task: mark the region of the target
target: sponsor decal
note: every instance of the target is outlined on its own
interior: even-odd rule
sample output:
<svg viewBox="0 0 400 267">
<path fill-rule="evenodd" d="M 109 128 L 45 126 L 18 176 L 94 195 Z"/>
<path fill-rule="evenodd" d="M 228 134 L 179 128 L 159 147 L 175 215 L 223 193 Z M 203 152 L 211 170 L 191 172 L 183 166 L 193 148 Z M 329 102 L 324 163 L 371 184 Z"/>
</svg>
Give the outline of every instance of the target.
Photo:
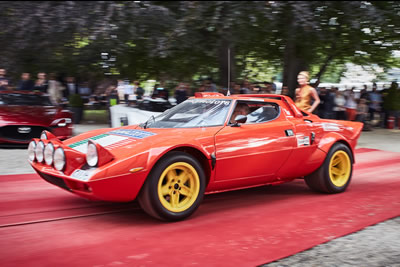
<svg viewBox="0 0 400 267">
<path fill-rule="evenodd" d="M 310 144 L 310 138 L 307 136 L 296 136 L 297 141 L 297 145 L 298 147 L 303 146 L 309 146 Z"/>
<path fill-rule="evenodd" d="M 71 175 L 71 177 L 81 181 L 87 182 L 91 176 L 91 175 L 93 172 L 93 170 L 84 170 L 76 169 Z"/>
<path fill-rule="evenodd" d="M 115 148 L 113 147 L 121 146 L 132 141 L 127 137 L 113 135 L 105 134 L 101 134 L 101 135 L 90 137 L 92 138 L 85 139 L 70 145 L 68 146 L 80 152 L 85 153 L 87 152 L 87 146 L 88 140 L 92 140 L 104 147 L 109 148 Z"/>
<path fill-rule="evenodd" d="M 223 105 L 228 106 L 231 102 L 230 100 L 226 100 L 212 99 L 194 99 L 190 100 L 186 100 L 189 102 L 194 103 L 192 104 L 201 103 L 210 104 L 219 105 Z M 260 101 L 259 99 L 258 101 Z"/>
<path fill-rule="evenodd" d="M 323 123 L 322 126 L 325 132 L 326 131 L 339 131 L 340 129 L 340 128 L 337 124 L 331 123 Z"/>
<path fill-rule="evenodd" d="M 146 131 L 138 130 L 122 129 L 118 129 L 120 130 L 116 130 L 106 133 L 108 134 L 115 135 L 124 136 L 132 138 L 141 139 L 157 134 L 149 132 Z"/>
<path fill-rule="evenodd" d="M 79 141 L 68 146 L 72 148 L 83 153 L 87 153 L 87 146 L 88 140 L 92 140 L 104 147 L 108 149 L 112 149 L 123 146 L 136 140 L 132 139 L 141 139 L 157 134 L 149 132 L 139 130 L 119 129 L 99 135 L 86 139 Z"/>
</svg>

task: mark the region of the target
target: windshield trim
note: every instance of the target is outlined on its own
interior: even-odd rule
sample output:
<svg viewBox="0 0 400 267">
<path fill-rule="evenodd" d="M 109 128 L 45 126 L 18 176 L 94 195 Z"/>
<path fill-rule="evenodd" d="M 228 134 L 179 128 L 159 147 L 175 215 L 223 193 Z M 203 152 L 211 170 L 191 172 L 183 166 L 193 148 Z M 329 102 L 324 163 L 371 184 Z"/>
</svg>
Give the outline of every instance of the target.
<svg viewBox="0 0 400 267">
<path fill-rule="evenodd" d="M 224 114 L 224 118 L 220 124 L 207 125 L 203 126 L 198 126 L 178 127 L 165 127 L 167 128 L 161 127 L 154 127 L 154 126 L 150 124 L 150 127 L 146 127 L 146 129 L 185 129 L 200 128 L 219 127 L 226 126 L 227 121 L 229 116 L 232 109 L 232 104 L 236 102 L 232 99 L 228 99 L 222 98 L 217 97 L 219 98 L 191 98 L 181 103 L 181 104 L 189 100 L 192 101 L 213 100 L 218 100 L 225 101 L 229 102 L 229 107 L 225 115 Z M 138 125 L 143 128 L 143 124 L 147 126 L 147 121 L 151 119 L 151 117 L 144 123 Z M 166 111 L 165 112 L 170 112 L 174 110 L 177 106 L 174 107 Z M 163 113 L 159 114 L 153 118 L 156 119 L 164 114 L 164 112 Z"/>
</svg>

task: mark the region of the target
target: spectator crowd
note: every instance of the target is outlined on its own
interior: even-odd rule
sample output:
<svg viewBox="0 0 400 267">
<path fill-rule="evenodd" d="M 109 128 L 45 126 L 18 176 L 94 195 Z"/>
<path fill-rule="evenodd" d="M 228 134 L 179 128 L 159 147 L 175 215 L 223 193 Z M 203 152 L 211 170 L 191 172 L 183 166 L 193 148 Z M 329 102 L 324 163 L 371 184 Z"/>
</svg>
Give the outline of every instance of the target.
<svg viewBox="0 0 400 267">
<path fill-rule="evenodd" d="M 360 121 L 364 123 L 364 130 L 370 130 L 374 127 L 391 128 L 388 122 L 393 121 L 393 127 L 400 127 L 400 89 L 397 82 L 392 82 L 390 87 L 384 87 L 379 90 L 375 82 L 369 89 L 366 84 L 361 88 L 354 87 L 344 90 L 340 90 L 336 87 L 315 87 L 320 102 L 313 112 L 322 118 L 355 121 Z M 30 73 L 22 73 L 19 81 L 12 85 L 9 80 L 5 69 L 0 69 L 0 90 L 11 90 L 38 91 L 48 94 L 53 104 L 58 105 L 63 104 L 68 105 L 72 95 L 79 95 L 84 104 L 99 103 L 101 99 L 108 107 L 120 103 L 125 103 L 129 105 L 143 99 L 145 95 L 145 91 L 141 85 L 141 82 L 136 80 L 131 82 L 126 79 L 121 79 L 102 88 L 90 88 L 88 81 L 77 81 L 75 77 L 71 76 L 60 78 L 53 73 L 47 74 L 43 72 L 37 73 L 37 77 L 33 80 Z M 211 78 L 202 80 L 197 86 L 191 87 L 189 83 L 181 82 L 171 91 L 164 82 L 157 83 L 148 96 L 152 98 L 160 98 L 168 101 L 169 97 L 174 97 L 178 105 L 196 92 L 219 92 L 225 95 L 230 94 L 273 94 L 277 93 L 293 97 L 294 102 L 297 97 L 291 95 L 287 86 L 283 86 L 279 91 L 274 81 L 268 82 L 254 83 L 245 79 L 240 82 L 230 82 L 229 88 L 218 87 Z"/>
</svg>

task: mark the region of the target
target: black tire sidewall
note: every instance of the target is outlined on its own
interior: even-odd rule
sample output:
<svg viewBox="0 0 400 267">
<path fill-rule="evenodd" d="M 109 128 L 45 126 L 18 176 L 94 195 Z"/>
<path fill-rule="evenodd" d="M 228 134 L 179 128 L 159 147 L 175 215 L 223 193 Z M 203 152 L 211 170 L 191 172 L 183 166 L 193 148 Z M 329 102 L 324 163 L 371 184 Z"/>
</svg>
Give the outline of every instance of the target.
<svg viewBox="0 0 400 267">
<path fill-rule="evenodd" d="M 331 193 L 339 193 L 345 191 L 346 189 L 349 185 L 351 181 L 353 169 L 353 162 L 354 162 L 352 153 L 348 146 L 345 145 L 341 143 L 335 143 L 331 148 L 328 153 L 328 154 L 324 163 L 324 170 L 323 174 L 325 178 L 324 180 L 327 190 Z M 350 171 L 349 178 L 345 185 L 339 187 L 333 184 L 330 177 L 329 171 L 329 167 L 332 157 L 337 151 L 343 151 L 349 156 L 350 162 Z"/>
<path fill-rule="evenodd" d="M 203 198 L 205 189 L 205 175 L 203 170 L 200 164 L 195 158 L 188 154 L 181 152 L 170 152 L 155 165 L 148 178 L 148 185 L 147 190 L 149 190 L 149 199 L 152 206 L 154 210 L 161 218 L 174 221 L 181 220 L 189 216 L 197 209 L 201 202 Z M 199 193 L 197 198 L 190 208 L 184 211 L 180 212 L 174 212 L 170 211 L 163 206 L 160 201 L 158 195 L 158 185 L 160 177 L 164 170 L 169 166 L 176 162 L 184 162 L 190 164 L 196 171 L 199 177 L 200 187 Z"/>
</svg>

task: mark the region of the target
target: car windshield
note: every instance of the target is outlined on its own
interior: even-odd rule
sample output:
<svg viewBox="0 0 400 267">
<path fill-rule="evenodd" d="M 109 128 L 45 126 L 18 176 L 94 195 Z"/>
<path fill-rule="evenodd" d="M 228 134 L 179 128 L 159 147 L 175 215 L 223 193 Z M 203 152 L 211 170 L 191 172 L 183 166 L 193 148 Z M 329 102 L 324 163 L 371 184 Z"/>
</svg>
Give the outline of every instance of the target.
<svg viewBox="0 0 400 267">
<path fill-rule="evenodd" d="M 141 125 L 143 128 L 184 128 L 201 127 L 218 126 L 223 125 L 227 116 L 231 102 L 231 100 L 219 99 L 189 99 L 171 109 L 166 111 L 158 116 L 150 118 L 147 122 Z"/>
<path fill-rule="evenodd" d="M 36 106 L 52 106 L 49 97 L 45 95 L 29 94 L 14 93 L 11 93 L 7 94 L 0 94 L 0 105 L 17 105 Z"/>
</svg>

